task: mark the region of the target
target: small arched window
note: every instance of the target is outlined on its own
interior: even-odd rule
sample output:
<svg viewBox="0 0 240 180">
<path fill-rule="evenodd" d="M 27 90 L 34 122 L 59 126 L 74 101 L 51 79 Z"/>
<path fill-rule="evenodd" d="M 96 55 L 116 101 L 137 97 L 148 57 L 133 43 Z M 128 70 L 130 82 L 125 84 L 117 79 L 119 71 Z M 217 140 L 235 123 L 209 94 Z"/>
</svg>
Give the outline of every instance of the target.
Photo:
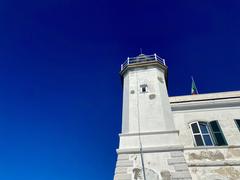
<svg viewBox="0 0 240 180">
<path fill-rule="evenodd" d="M 196 146 L 213 146 L 213 141 L 211 136 L 210 133 L 208 125 L 206 122 L 193 122 L 195 123 L 191 123 L 191 127 L 195 143 Z"/>
<path fill-rule="evenodd" d="M 204 122 L 198 121 L 190 124 L 190 125 L 192 132 L 195 146 L 211 146 L 215 145 L 218 146 L 227 145 L 227 143 L 223 134 L 220 126 L 218 122 L 219 121 Z"/>
</svg>

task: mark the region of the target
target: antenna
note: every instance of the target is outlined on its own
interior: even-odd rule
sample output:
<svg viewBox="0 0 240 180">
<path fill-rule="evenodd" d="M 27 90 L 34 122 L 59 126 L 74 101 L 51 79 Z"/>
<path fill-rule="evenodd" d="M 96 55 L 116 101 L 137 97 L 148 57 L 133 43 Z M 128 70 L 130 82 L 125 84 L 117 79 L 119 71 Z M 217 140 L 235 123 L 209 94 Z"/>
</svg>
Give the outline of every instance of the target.
<svg viewBox="0 0 240 180">
<path fill-rule="evenodd" d="M 140 48 L 140 54 L 142 54 L 142 48 Z"/>
</svg>

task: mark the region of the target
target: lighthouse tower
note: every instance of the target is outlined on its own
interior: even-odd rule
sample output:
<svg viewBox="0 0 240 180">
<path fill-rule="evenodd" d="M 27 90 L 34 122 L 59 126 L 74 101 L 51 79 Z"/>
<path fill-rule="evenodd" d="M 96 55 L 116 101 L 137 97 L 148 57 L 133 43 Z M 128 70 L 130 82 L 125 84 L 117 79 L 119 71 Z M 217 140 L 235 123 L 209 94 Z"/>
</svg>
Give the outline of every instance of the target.
<svg viewBox="0 0 240 180">
<path fill-rule="evenodd" d="M 134 180 L 187 179 L 191 179 L 183 153 L 183 147 L 180 143 L 178 137 L 178 131 L 175 126 L 174 123 L 167 90 L 167 67 L 164 60 L 155 54 L 153 55 L 148 55 L 140 54 L 139 56 L 127 59 L 121 66 L 121 70 L 120 72 L 123 83 L 123 98 L 122 121 L 122 131 L 119 135 L 120 139 L 118 150 L 117 148 L 118 157 L 115 171 L 114 180 Z"/>
</svg>

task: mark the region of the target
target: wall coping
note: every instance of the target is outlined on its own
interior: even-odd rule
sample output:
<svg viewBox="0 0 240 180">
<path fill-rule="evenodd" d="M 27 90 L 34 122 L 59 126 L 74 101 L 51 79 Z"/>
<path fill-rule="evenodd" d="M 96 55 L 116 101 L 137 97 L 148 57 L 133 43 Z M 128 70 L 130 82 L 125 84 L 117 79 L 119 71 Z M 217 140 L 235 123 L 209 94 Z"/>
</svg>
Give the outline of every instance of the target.
<svg viewBox="0 0 240 180">
<path fill-rule="evenodd" d="M 225 92 L 209 93 L 203 94 L 191 95 L 175 96 L 169 97 L 169 100 L 171 104 L 178 103 L 190 102 L 199 101 L 215 100 L 224 99 L 229 99 L 240 98 L 240 91 L 227 91 L 229 92 Z"/>
<path fill-rule="evenodd" d="M 125 136 L 136 136 L 141 135 L 139 136 L 144 135 L 150 135 L 163 134 L 178 133 L 179 133 L 179 130 L 170 130 L 166 131 L 157 131 L 147 132 L 143 132 L 137 133 L 139 132 L 133 133 L 120 133 L 119 135 L 120 137 Z"/>
<path fill-rule="evenodd" d="M 140 149 L 141 148 L 134 148 L 118 149 L 116 150 L 118 154 L 133 154 L 142 152 L 143 153 L 149 153 L 162 152 L 179 151 L 183 151 L 183 146 L 179 145 L 173 145 L 171 146 L 167 146 L 151 147 L 143 147 L 141 152 Z"/>
</svg>

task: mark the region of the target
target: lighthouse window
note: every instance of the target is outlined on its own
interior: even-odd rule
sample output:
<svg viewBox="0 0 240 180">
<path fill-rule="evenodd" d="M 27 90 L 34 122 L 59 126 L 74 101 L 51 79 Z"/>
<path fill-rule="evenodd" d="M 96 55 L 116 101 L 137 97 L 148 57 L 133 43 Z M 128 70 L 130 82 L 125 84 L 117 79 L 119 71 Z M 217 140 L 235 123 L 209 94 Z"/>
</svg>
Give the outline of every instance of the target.
<svg viewBox="0 0 240 180">
<path fill-rule="evenodd" d="M 140 85 L 141 93 L 146 93 L 148 91 L 147 86 L 146 84 L 142 84 L 144 85 Z"/>
<path fill-rule="evenodd" d="M 142 92 L 146 92 L 146 87 L 142 87 Z"/>
</svg>

